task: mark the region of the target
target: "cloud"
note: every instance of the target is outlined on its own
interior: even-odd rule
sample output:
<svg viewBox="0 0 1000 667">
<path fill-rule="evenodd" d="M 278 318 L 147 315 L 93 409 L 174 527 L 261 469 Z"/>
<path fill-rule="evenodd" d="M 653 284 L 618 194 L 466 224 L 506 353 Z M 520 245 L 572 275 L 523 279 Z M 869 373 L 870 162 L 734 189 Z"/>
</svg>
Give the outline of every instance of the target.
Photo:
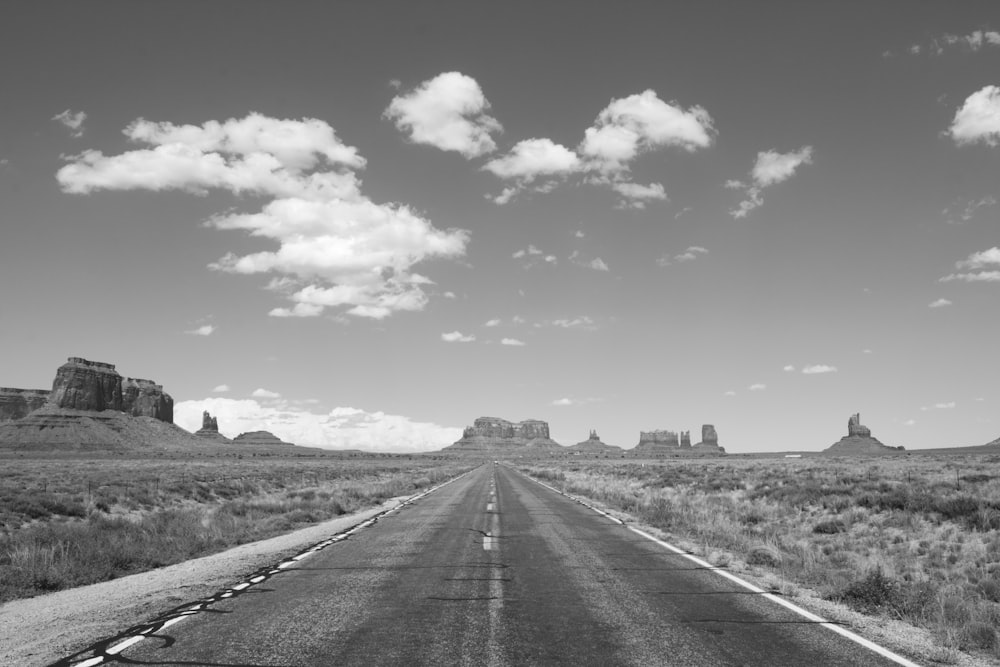
<svg viewBox="0 0 1000 667">
<path fill-rule="evenodd" d="M 906 51 L 911 55 L 918 55 L 924 52 L 938 56 L 944 54 L 946 50 L 960 48 L 975 52 L 989 46 L 1000 46 L 1000 32 L 985 30 L 975 30 L 965 35 L 960 35 L 948 33 L 932 39 L 928 45 L 913 44 Z"/>
<path fill-rule="evenodd" d="M 182 190 L 202 194 L 213 188 L 271 199 L 256 213 L 229 212 L 212 217 L 205 225 L 223 230 L 239 230 L 277 244 L 277 248 L 240 256 L 230 252 L 209 266 L 218 271 L 246 275 L 265 273 L 278 274 L 270 285 L 294 304 L 291 308 L 273 308 L 269 314 L 278 317 L 315 317 L 332 307 L 356 316 L 382 319 L 397 311 L 421 311 L 429 299 L 421 286 L 432 282 L 412 269 L 426 259 L 463 257 L 469 236 L 465 230 L 440 230 L 404 204 L 377 204 L 362 194 L 354 171 L 367 164 L 354 147 L 343 144 L 329 125 L 318 119 L 282 120 L 251 113 L 244 118 L 180 126 L 137 119 L 124 130 L 129 139 L 153 146 L 109 157 L 94 149 L 73 157 L 56 175 L 63 191 L 80 195 L 100 190 Z"/>
<path fill-rule="evenodd" d="M 766 389 L 766 384 L 758 383 L 749 386 L 748 389 L 751 391 L 762 391 Z"/>
<path fill-rule="evenodd" d="M 763 204 L 763 189 L 785 181 L 792 177 L 801 166 L 812 163 L 813 147 L 804 146 L 796 151 L 781 154 L 774 150 L 762 151 L 758 153 L 756 162 L 750 173 L 752 181 L 748 184 L 735 180 L 726 181 L 725 187 L 729 189 L 744 189 L 745 199 L 734 209 L 729 212 L 735 219 L 744 218 L 749 212 Z"/>
<path fill-rule="evenodd" d="M 453 331 L 453 332 L 441 334 L 441 339 L 446 342 L 459 342 L 464 343 L 476 341 L 476 335 L 465 335 L 458 331 Z"/>
<path fill-rule="evenodd" d="M 994 247 L 984 251 L 973 253 L 966 259 L 956 263 L 956 268 L 965 272 L 951 274 L 941 278 L 940 282 L 962 281 L 967 282 L 1000 282 L 1000 247 Z"/>
<path fill-rule="evenodd" d="M 911 426 L 915 424 L 917 422 L 915 421 L 916 420 L 910 419 L 902 423 L 906 426 Z"/>
<path fill-rule="evenodd" d="M 960 224 L 971 221 L 979 209 L 990 207 L 997 205 L 998 201 L 994 196 L 990 195 L 977 200 L 967 200 L 963 206 L 958 202 L 942 211 L 942 215 L 945 215 L 947 224 Z M 957 213 L 954 208 L 960 209 Z"/>
<path fill-rule="evenodd" d="M 384 114 L 386 118 L 393 120 L 397 128 L 408 135 L 411 142 L 435 146 L 441 150 L 457 152 L 469 159 L 489 153 L 497 149 L 491 134 L 502 132 L 501 124 L 486 113 L 490 105 L 477 81 L 471 77 L 454 71 L 440 74 L 422 83 L 409 93 L 394 97 Z"/>
<path fill-rule="evenodd" d="M 924 412 L 935 409 L 942 410 L 948 410 L 957 408 L 957 403 L 953 401 L 949 402 L 942 402 L 936 403 L 930 406 L 924 406 L 919 409 Z"/>
<path fill-rule="evenodd" d="M 305 446 L 315 446 L 330 449 L 360 449 L 379 452 L 409 452 L 437 450 L 461 438 L 462 429 L 411 420 L 407 417 L 363 410 L 350 407 L 338 407 L 325 414 L 318 414 L 306 410 L 284 406 L 263 406 L 255 400 L 238 400 L 215 397 L 176 403 L 174 411 L 175 423 L 192 432 L 201 427 L 202 411 L 207 410 L 218 419 L 220 431 L 231 438 L 242 432 L 261 430 L 270 431 L 283 440 Z"/>
<path fill-rule="evenodd" d="M 516 194 L 527 187 L 541 177 L 560 179 L 580 170 L 581 161 L 575 152 L 546 138 L 533 138 L 518 142 L 504 157 L 496 158 L 485 164 L 482 168 L 505 180 L 513 180 L 516 185 L 504 189 L 503 193 L 491 199 L 496 203 L 501 204 L 509 202 Z M 556 185 L 549 181 L 541 187 L 541 191 L 549 191 Z"/>
<path fill-rule="evenodd" d="M 728 391 L 724 392 L 724 396 L 736 396 L 736 391 L 732 390 L 726 390 Z"/>
<path fill-rule="evenodd" d="M 793 365 L 785 365 L 782 370 L 786 372 L 794 372 L 797 368 Z"/>
<path fill-rule="evenodd" d="M 601 258 L 597 257 L 589 262 L 588 266 L 592 269 L 605 272 L 609 271 L 609 268 L 605 262 Z"/>
<path fill-rule="evenodd" d="M 801 372 L 804 374 L 819 374 L 836 373 L 838 369 L 834 366 L 822 364 L 817 364 L 804 367 Z"/>
<path fill-rule="evenodd" d="M 456 299 L 457 295 L 453 292 L 449 291 L 447 291 L 441 295 L 445 298 L 452 299 Z"/>
<path fill-rule="evenodd" d="M 542 262 L 554 265 L 558 263 L 558 258 L 554 255 L 545 253 L 533 244 L 529 244 L 528 248 L 516 250 L 511 257 L 514 259 L 524 260 L 522 263 L 525 269 L 531 268 L 540 262 Z"/>
<path fill-rule="evenodd" d="M 576 328 L 593 329 L 597 328 L 594 320 L 588 316 L 579 316 L 581 317 L 571 318 L 555 319 L 550 322 L 551 325 L 560 328 Z"/>
<path fill-rule="evenodd" d="M 271 391 L 263 388 L 259 388 L 254 390 L 251 395 L 256 398 L 272 399 L 276 399 L 281 397 L 280 393 Z"/>
<path fill-rule="evenodd" d="M 863 349 L 862 352 L 864 354 L 873 354 L 873 350 L 866 348 L 867 349 Z"/>
<path fill-rule="evenodd" d="M 1000 87 L 993 85 L 988 85 L 970 95 L 956 112 L 954 119 L 946 132 L 953 140 L 959 146 L 982 142 L 994 148 L 1000 139 Z"/>
<path fill-rule="evenodd" d="M 70 130 L 72 136 L 76 138 L 83 136 L 84 132 L 83 124 L 87 117 L 86 113 L 82 111 L 76 112 L 66 109 L 66 110 L 52 117 L 51 120 L 59 122 Z"/>
<path fill-rule="evenodd" d="M 602 272 L 608 272 L 609 268 L 605 261 L 599 257 L 591 259 L 585 259 L 579 251 L 574 250 L 569 257 L 569 261 L 576 265 Z"/>
<path fill-rule="evenodd" d="M 681 263 L 696 260 L 701 255 L 707 254 L 709 252 L 706 248 L 699 246 L 689 246 L 683 253 L 679 254 L 674 257 L 676 261 Z"/>
<path fill-rule="evenodd" d="M 229 385 L 225 384 L 221 384 L 217 386 L 211 390 L 215 393 L 225 393 L 231 390 Z"/>
<path fill-rule="evenodd" d="M 649 89 L 641 93 L 618 99 L 612 99 L 608 106 L 599 113 L 592 127 L 586 129 L 584 138 L 577 151 L 590 163 L 591 168 L 604 173 L 628 171 L 629 165 L 638 155 L 662 148 L 675 146 L 690 152 L 711 146 L 715 132 L 711 117 L 703 107 L 695 106 L 685 110 L 675 103 L 661 101 L 654 90 Z"/>
<path fill-rule="evenodd" d="M 585 233 L 581 230 L 576 230 L 574 233 L 574 237 L 578 239 L 581 239 L 585 237 Z"/>
<path fill-rule="evenodd" d="M 501 324 L 501 320 L 497 318 L 496 318 L 488 320 L 483 326 L 488 327 L 495 327 L 500 325 Z"/>
<path fill-rule="evenodd" d="M 617 207 L 621 208 L 644 209 L 648 201 L 657 200 L 669 200 L 662 185 L 658 183 L 651 183 L 648 185 L 643 185 L 625 181 L 612 183 L 612 189 L 620 195 L 622 199 Z"/>
<path fill-rule="evenodd" d="M 205 336 L 210 336 L 215 332 L 217 328 L 213 325 L 207 324 L 194 329 L 185 331 L 184 333 L 192 335 Z"/>
<path fill-rule="evenodd" d="M 928 305 L 929 308 L 937 308 L 944 307 L 952 305 L 952 301 L 944 298 L 939 298 Z"/>
<path fill-rule="evenodd" d="M 501 344 L 507 346 L 523 346 L 527 344 L 520 340 L 512 338 L 504 338 L 501 340 Z"/>
<path fill-rule="evenodd" d="M 593 397 L 579 398 L 572 398 L 564 397 L 552 401 L 550 405 L 562 407 L 573 406 L 578 406 L 601 402 L 602 399 Z"/>
</svg>

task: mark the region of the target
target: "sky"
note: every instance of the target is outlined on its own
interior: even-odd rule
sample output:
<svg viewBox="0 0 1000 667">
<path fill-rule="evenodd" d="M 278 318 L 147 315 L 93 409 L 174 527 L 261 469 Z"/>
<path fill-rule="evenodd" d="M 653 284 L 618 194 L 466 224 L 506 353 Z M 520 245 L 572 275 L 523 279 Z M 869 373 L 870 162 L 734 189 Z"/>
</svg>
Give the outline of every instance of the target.
<svg viewBox="0 0 1000 667">
<path fill-rule="evenodd" d="M 11 3 L 0 28 L 0 385 L 44 389 L 69 355 L 113 363 L 126 376 L 154 379 L 174 397 L 176 422 L 193 431 L 207 408 L 227 436 L 262 428 L 302 445 L 424 452 L 452 443 L 478 416 L 548 420 L 553 438 L 566 445 L 585 440 L 592 428 L 609 444 L 632 448 L 641 429 L 691 430 L 696 443 L 703 423 L 714 424 L 729 453 L 823 449 L 842 437 L 854 411 L 883 443 L 912 449 L 983 444 L 1000 437 L 1000 353 L 1000 11 L 995 2 L 850 2 L 329 2 Z"/>
</svg>

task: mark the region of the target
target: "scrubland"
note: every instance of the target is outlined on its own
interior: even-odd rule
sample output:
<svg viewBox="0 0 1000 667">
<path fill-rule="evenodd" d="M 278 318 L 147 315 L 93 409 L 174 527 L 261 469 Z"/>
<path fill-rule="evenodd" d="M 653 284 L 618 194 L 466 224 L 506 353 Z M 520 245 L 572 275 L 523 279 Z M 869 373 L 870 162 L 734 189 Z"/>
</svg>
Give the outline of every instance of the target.
<svg viewBox="0 0 1000 667">
<path fill-rule="evenodd" d="M 777 592 L 795 596 L 803 587 L 868 614 L 901 620 L 930 630 L 944 648 L 939 660 L 948 662 L 948 651 L 966 650 L 1000 659 L 1000 455 L 957 457 L 916 456 L 861 460 L 823 459 L 716 459 L 709 461 L 672 460 L 651 462 L 583 461 L 522 465 L 519 469 L 569 493 L 584 496 L 629 513 L 642 522 L 669 533 L 717 566 L 754 571 L 771 577 Z"/>
<path fill-rule="evenodd" d="M 473 466 L 418 458 L 301 458 L 129 459 L 17 458 L 0 459 L 0 602 L 106 580 L 187 560 L 378 504 L 393 497 L 411 494 L 454 476 Z"/>
</svg>

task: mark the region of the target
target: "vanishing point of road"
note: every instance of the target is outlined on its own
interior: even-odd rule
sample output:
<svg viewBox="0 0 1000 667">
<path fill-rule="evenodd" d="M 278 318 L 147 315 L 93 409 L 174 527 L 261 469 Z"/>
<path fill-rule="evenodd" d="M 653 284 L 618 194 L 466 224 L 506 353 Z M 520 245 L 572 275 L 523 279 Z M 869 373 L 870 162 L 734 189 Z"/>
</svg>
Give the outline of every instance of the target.
<svg viewBox="0 0 1000 667">
<path fill-rule="evenodd" d="M 907 664 L 854 641 L 690 559 L 502 465 L 486 464 L 345 538 L 311 554 L 243 592 L 217 601 L 178 623 L 148 632 L 146 638 L 103 658 L 100 664 L 245 666 L 442 665 L 736 665 L 853 666 Z"/>
</svg>

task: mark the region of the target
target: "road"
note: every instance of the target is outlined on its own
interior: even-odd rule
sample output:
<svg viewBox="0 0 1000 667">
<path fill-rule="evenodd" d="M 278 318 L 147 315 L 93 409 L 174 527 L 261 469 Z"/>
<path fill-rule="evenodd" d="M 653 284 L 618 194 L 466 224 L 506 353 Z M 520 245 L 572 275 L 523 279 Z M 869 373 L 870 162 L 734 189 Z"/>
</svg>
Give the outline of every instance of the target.
<svg viewBox="0 0 1000 667">
<path fill-rule="evenodd" d="M 769 665 L 886 665 L 899 664 L 755 593 L 502 465 L 487 464 L 230 598 L 219 601 L 106 659 L 102 664 L 247 666 L 340 665 Z"/>
</svg>

